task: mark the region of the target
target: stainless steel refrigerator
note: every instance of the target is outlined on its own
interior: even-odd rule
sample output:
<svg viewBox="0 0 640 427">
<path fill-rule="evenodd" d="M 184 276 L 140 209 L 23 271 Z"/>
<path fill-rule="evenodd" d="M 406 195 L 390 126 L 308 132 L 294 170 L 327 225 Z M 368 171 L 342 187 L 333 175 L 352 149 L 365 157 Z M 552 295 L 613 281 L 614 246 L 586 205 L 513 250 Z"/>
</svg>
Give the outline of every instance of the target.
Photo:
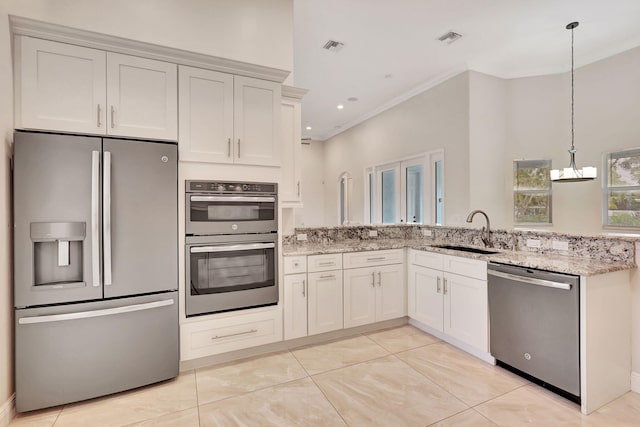
<svg viewBox="0 0 640 427">
<path fill-rule="evenodd" d="M 16 410 L 22 412 L 92 398 L 172 378 L 178 375 L 179 351 L 178 331 L 177 186 L 177 148 L 176 144 L 92 137 L 23 132 L 16 132 L 14 142 L 14 275 Z"/>
</svg>

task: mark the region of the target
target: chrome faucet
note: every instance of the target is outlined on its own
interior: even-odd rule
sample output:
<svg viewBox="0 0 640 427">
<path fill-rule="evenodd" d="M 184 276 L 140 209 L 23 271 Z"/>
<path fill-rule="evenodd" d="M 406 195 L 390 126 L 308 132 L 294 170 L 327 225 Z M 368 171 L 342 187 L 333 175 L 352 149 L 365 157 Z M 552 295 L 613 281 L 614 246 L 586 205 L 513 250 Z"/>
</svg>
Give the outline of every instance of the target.
<svg viewBox="0 0 640 427">
<path fill-rule="evenodd" d="M 470 213 L 466 219 L 466 223 L 471 223 L 475 215 L 479 213 L 485 217 L 486 223 L 486 228 L 483 226 L 481 234 L 481 239 L 485 246 L 486 247 L 491 247 L 490 232 L 490 223 L 488 215 L 484 211 L 480 210 L 475 210 Z"/>
</svg>

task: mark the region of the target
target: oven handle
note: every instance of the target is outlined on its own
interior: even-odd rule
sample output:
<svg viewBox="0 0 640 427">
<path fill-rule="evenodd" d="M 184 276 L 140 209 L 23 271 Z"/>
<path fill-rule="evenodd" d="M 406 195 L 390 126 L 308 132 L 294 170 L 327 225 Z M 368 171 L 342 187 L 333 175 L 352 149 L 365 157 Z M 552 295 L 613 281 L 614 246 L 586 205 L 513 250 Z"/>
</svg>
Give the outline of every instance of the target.
<svg viewBox="0 0 640 427">
<path fill-rule="evenodd" d="M 238 251 L 247 250 L 264 249 L 275 248 L 275 243 L 255 243 L 251 244 L 247 244 L 216 246 L 203 246 L 191 247 L 190 250 L 191 253 L 202 253 L 221 252 Z"/>
<path fill-rule="evenodd" d="M 253 202 L 276 202 L 276 197 L 248 196 L 191 196 L 190 200 L 194 202 Z"/>
</svg>

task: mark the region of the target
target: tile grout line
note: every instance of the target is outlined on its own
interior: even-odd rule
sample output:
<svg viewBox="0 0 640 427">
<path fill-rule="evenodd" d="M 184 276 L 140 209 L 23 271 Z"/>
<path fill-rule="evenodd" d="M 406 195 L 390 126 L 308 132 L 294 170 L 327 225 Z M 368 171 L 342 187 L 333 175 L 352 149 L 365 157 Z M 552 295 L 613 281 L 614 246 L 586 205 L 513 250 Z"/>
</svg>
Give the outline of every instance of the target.
<svg viewBox="0 0 640 427">
<path fill-rule="evenodd" d="M 197 373 L 197 369 L 194 368 L 194 379 L 196 394 L 196 406 L 198 421 L 198 426 L 202 425 L 200 414 L 200 401 L 198 389 Z"/>
</svg>

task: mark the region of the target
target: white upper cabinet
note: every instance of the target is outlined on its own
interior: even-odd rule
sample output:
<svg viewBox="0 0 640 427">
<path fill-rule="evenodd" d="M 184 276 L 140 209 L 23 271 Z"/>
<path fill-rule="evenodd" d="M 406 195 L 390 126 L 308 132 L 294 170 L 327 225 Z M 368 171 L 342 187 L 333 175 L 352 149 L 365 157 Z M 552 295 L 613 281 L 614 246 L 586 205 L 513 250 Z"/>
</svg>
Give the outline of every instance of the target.
<svg viewBox="0 0 640 427">
<path fill-rule="evenodd" d="M 23 36 L 16 36 L 16 43 L 15 104 L 16 118 L 15 128 L 49 130 L 67 132 L 168 140 L 177 140 L 177 66 L 173 64 Z"/>
<path fill-rule="evenodd" d="M 180 135 L 179 140 L 181 160 L 218 163 L 229 163 L 270 166 L 279 166 L 281 161 L 281 87 L 279 83 L 184 66 L 179 66 Z"/>
<path fill-rule="evenodd" d="M 179 138 L 180 160 L 222 163 L 233 163 L 234 159 L 232 142 L 233 138 L 233 75 L 202 69 L 179 66 L 179 121 L 180 125 Z"/>
<path fill-rule="evenodd" d="M 106 52 L 82 47 L 21 36 L 16 36 L 15 87 L 16 93 L 15 128 L 50 130 L 94 134 L 106 134 Z"/>
<path fill-rule="evenodd" d="M 301 103 L 287 100 L 282 100 L 282 129 L 283 133 L 282 138 L 282 179 L 280 187 L 280 201 L 288 207 L 298 207 L 301 201 L 301 169 L 300 165 L 301 159 Z"/>
<path fill-rule="evenodd" d="M 274 82 L 239 76 L 234 76 L 234 137 L 236 145 L 236 163 L 255 165 L 280 166 L 281 122 L 280 118 L 281 98 L 281 85 Z"/>
<path fill-rule="evenodd" d="M 107 94 L 109 123 L 107 129 L 107 135 L 170 140 L 177 140 L 177 65 L 159 61 L 108 52 L 107 57 Z"/>
</svg>

